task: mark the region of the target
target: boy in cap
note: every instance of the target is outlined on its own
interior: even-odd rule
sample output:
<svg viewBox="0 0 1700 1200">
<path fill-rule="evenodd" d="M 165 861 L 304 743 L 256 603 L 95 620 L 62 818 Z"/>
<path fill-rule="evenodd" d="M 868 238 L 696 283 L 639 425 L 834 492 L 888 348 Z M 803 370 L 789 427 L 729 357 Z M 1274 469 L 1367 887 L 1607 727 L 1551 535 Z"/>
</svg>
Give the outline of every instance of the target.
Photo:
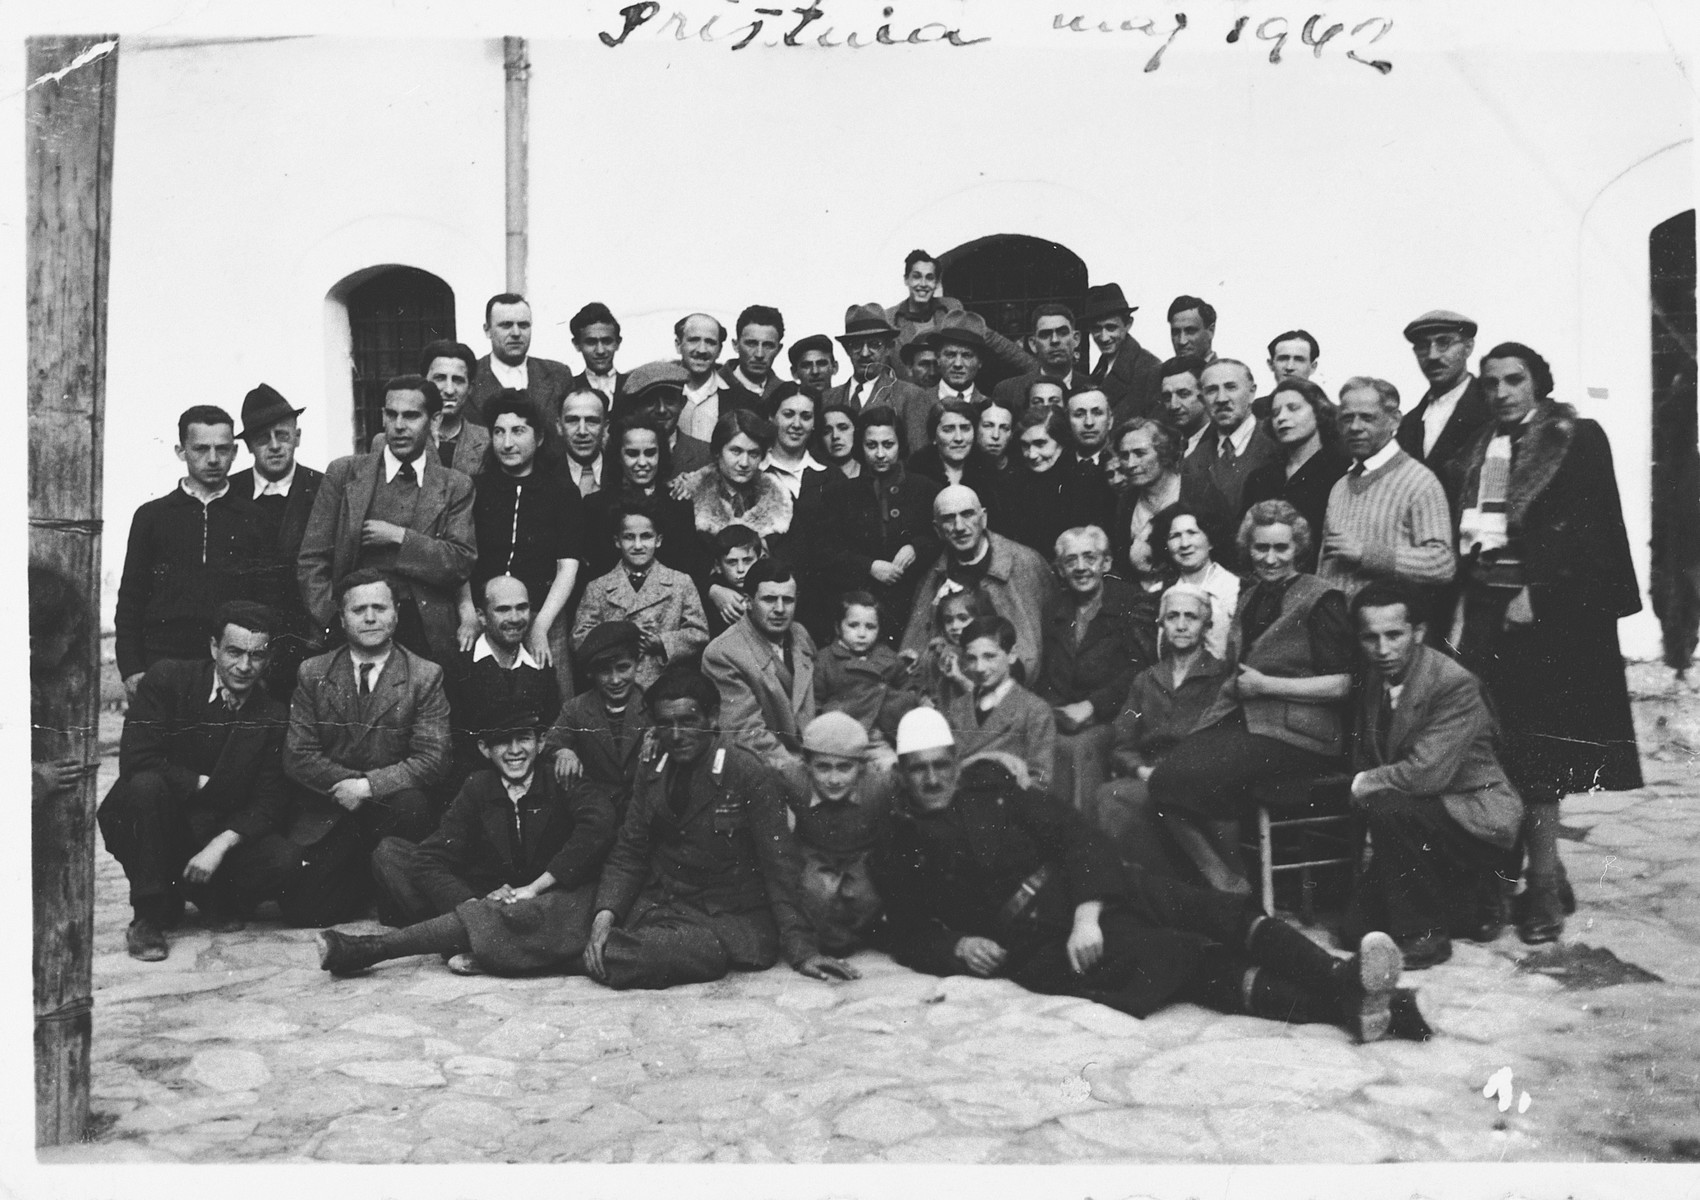
<svg viewBox="0 0 1700 1200">
<path fill-rule="evenodd" d="M 838 955 L 855 950 L 878 917 L 881 902 L 870 877 L 869 859 L 882 834 L 892 805 L 893 776 L 868 762 L 869 736 L 861 724 L 847 713 L 834 711 L 819 715 L 802 730 L 802 764 L 785 770 L 785 800 L 802 859 L 799 884 L 799 903 L 817 933 L 823 953 Z"/>
<path fill-rule="evenodd" d="M 545 756 L 552 759 L 555 780 L 563 786 L 592 786 L 602 789 L 610 799 L 617 817 L 623 815 L 638 764 L 640 749 L 650 728 L 644 702 L 645 691 L 637 682 L 642 632 L 631 621 L 619 620 L 599 623 L 584 636 L 578 654 L 580 666 L 594 686 L 568 702 L 545 740 Z"/>
<path fill-rule="evenodd" d="M 457 974 L 511 974 L 571 968 L 577 965 L 590 927 L 592 897 L 604 856 L 614 836 L 614 815 L 604 790 L 591 788 L 561 789 L 551 771 L 538 769 L 541 723 L 535 711 L 510 710 L 479 731 L 479 749 L 496 770 L 474 774 L 460 789 L 435 833 L 418 845 L 391 837 L 380 844 L 371 861 L 375 878 L 397 908 L 416 923 L 375 936 L 350 936 L 328 928 L 317 934 L 322 969 L 339 976 L 353 974 L 388 959 L 431 953 L 441 954 Z"/>
</svg>

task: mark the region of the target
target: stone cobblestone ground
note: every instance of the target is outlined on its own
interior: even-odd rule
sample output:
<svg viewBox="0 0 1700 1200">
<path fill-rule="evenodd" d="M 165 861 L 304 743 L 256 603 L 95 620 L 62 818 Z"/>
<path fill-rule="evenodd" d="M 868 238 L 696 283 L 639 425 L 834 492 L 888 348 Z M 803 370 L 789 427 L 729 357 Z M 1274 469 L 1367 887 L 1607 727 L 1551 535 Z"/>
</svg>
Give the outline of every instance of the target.
<svg viewBox="0 0 1700 1200">
<path fill-rule="evenodd" d="M 1648 784 L 1642 791 L 1567 800 L 1565 855 L 1581 906 L 1558 953 L 1535 954 L 1508 931 L 1492 946 L 1459 944 L 1452 962 L 1411 977 L 1438 1039 L 1357 1047 L 1335 1028 L 1286 1026 L 1179 1005 L 1142 1022 L 1080 1000 L 1033 996 L 1004 981 L 916 976 L 876 953 L 857 956 L 862 981 L 830 987 L 783 968 L 655 994 L 615 994 L 583 978 L 512 980 L 453 977 L 435 958 L 403 959 L 354 980 L 333 981 L 318 971 L 311 933 L 260 922 L 237 934 L 211 935 L 188 920 L 165 963 L 137 964 L 123 953 L 124 881 L 116 862 L 100 852 L 96 928 L 92 1144 L 44 1152 L 44 1161 L 431 1163 L 493 1162 L 1344 1163 L 1439 1161 L 1694 1162 L 1700 1150 L 1700 697 L 1651 666 L 1633 672 Z M 1482 1094 L 1490 1076 L 1510 1068 L 1509 1110 Z"/>
</svg>

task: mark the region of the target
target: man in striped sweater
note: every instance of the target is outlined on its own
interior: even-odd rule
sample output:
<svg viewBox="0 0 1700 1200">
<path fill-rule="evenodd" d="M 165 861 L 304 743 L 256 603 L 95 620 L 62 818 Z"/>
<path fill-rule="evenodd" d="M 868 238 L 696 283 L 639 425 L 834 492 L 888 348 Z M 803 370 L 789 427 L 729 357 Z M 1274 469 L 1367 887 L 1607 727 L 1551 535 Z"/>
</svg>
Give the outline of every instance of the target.
<svg viewBox="0 0 1700 1200">
<path fill-rule="evenodd" d="M 1375 579 L 1399 580 L 1431 591 L 1452 580 L 1455 568 L 1449 507 L 1443 488 L 1434 473 L 1402 450 L 1396 440 L 1400 402 L 1396 387 L 1383 380 L 1362 376 L 1349 379 L 1341 388 L 1339 421 L 1342 440 L 1354 463 L 1345 476 L 1335 483 L 1328 504 L 1317 575 L 1351 596 Z"/>
</svg>

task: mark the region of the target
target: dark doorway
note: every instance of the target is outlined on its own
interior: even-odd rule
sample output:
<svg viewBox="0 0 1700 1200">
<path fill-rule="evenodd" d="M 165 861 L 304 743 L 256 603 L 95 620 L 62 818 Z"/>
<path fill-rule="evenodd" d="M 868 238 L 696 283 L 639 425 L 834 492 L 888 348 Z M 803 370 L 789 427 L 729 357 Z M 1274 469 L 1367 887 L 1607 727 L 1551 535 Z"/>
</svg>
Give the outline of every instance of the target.
<svg viewBox="0 0 1700 1200">
<path fill-rule="evenodd" d="M 1652 330 L 1653 436 L 1652 483 L 1653 498 L 1650 589 L 1655 612 L 1661 621 L 1665 661 L 1681 675 L 1692 662 L 1700 623 L 1700 457 L 1696 451 L 1696 266 L 1695 211 L 1691 209 L 1656 225 L 1649 238 Z"/>
<path fill-rule="evenodd" d="M 381 268 L 347 293 L 346 302 L 350 324 L 354 398 L 353 433 L 355 452 L 364 452 L 382 423 L 383 386 L 387 378 L 419 371 L 418 353 L 432 340 L 455 338 L 454 296 L 451 288 L 436 276 L 416 268 L 397 266 Z"/>
<path fill-rule="evenodd" d="M 992 330 L 1025 345 L 1033 309 L 1042 302 L 1058 302 L 1068 305 L 1077 317 L 1083 310 L 1088 283 L 1087 264 L 1061 244 L 1025 235 L 1001 234 L 984 237 L 957 247 L 940 256 L 938 266 L 946 294 L 961 300 L 965 308 L 980 315 Z M 988 362 L 979 382 L 985 390 L 1008 373 L 995 362 Z M 1078 369 L 1086 370 L 1086 337 L 1082 338 Z"/>
</svg>

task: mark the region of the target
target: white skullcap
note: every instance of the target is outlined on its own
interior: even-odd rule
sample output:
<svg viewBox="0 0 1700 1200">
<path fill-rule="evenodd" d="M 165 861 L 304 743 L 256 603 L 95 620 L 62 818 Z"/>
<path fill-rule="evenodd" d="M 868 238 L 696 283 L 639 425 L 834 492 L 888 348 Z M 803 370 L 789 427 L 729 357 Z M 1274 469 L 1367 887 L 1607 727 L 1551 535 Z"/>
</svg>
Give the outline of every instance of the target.
<svg viewBox="0 0 1700 1200">
<path fill-rule="evenodd" d="M 943 714 L 934 708 L 920 707 L 911 710 L 902 717 L 899 723 L 896 736 L 896 751 L 899 755 L 941 747 L 955 746 L 950 727 Z"/>
</svg>

